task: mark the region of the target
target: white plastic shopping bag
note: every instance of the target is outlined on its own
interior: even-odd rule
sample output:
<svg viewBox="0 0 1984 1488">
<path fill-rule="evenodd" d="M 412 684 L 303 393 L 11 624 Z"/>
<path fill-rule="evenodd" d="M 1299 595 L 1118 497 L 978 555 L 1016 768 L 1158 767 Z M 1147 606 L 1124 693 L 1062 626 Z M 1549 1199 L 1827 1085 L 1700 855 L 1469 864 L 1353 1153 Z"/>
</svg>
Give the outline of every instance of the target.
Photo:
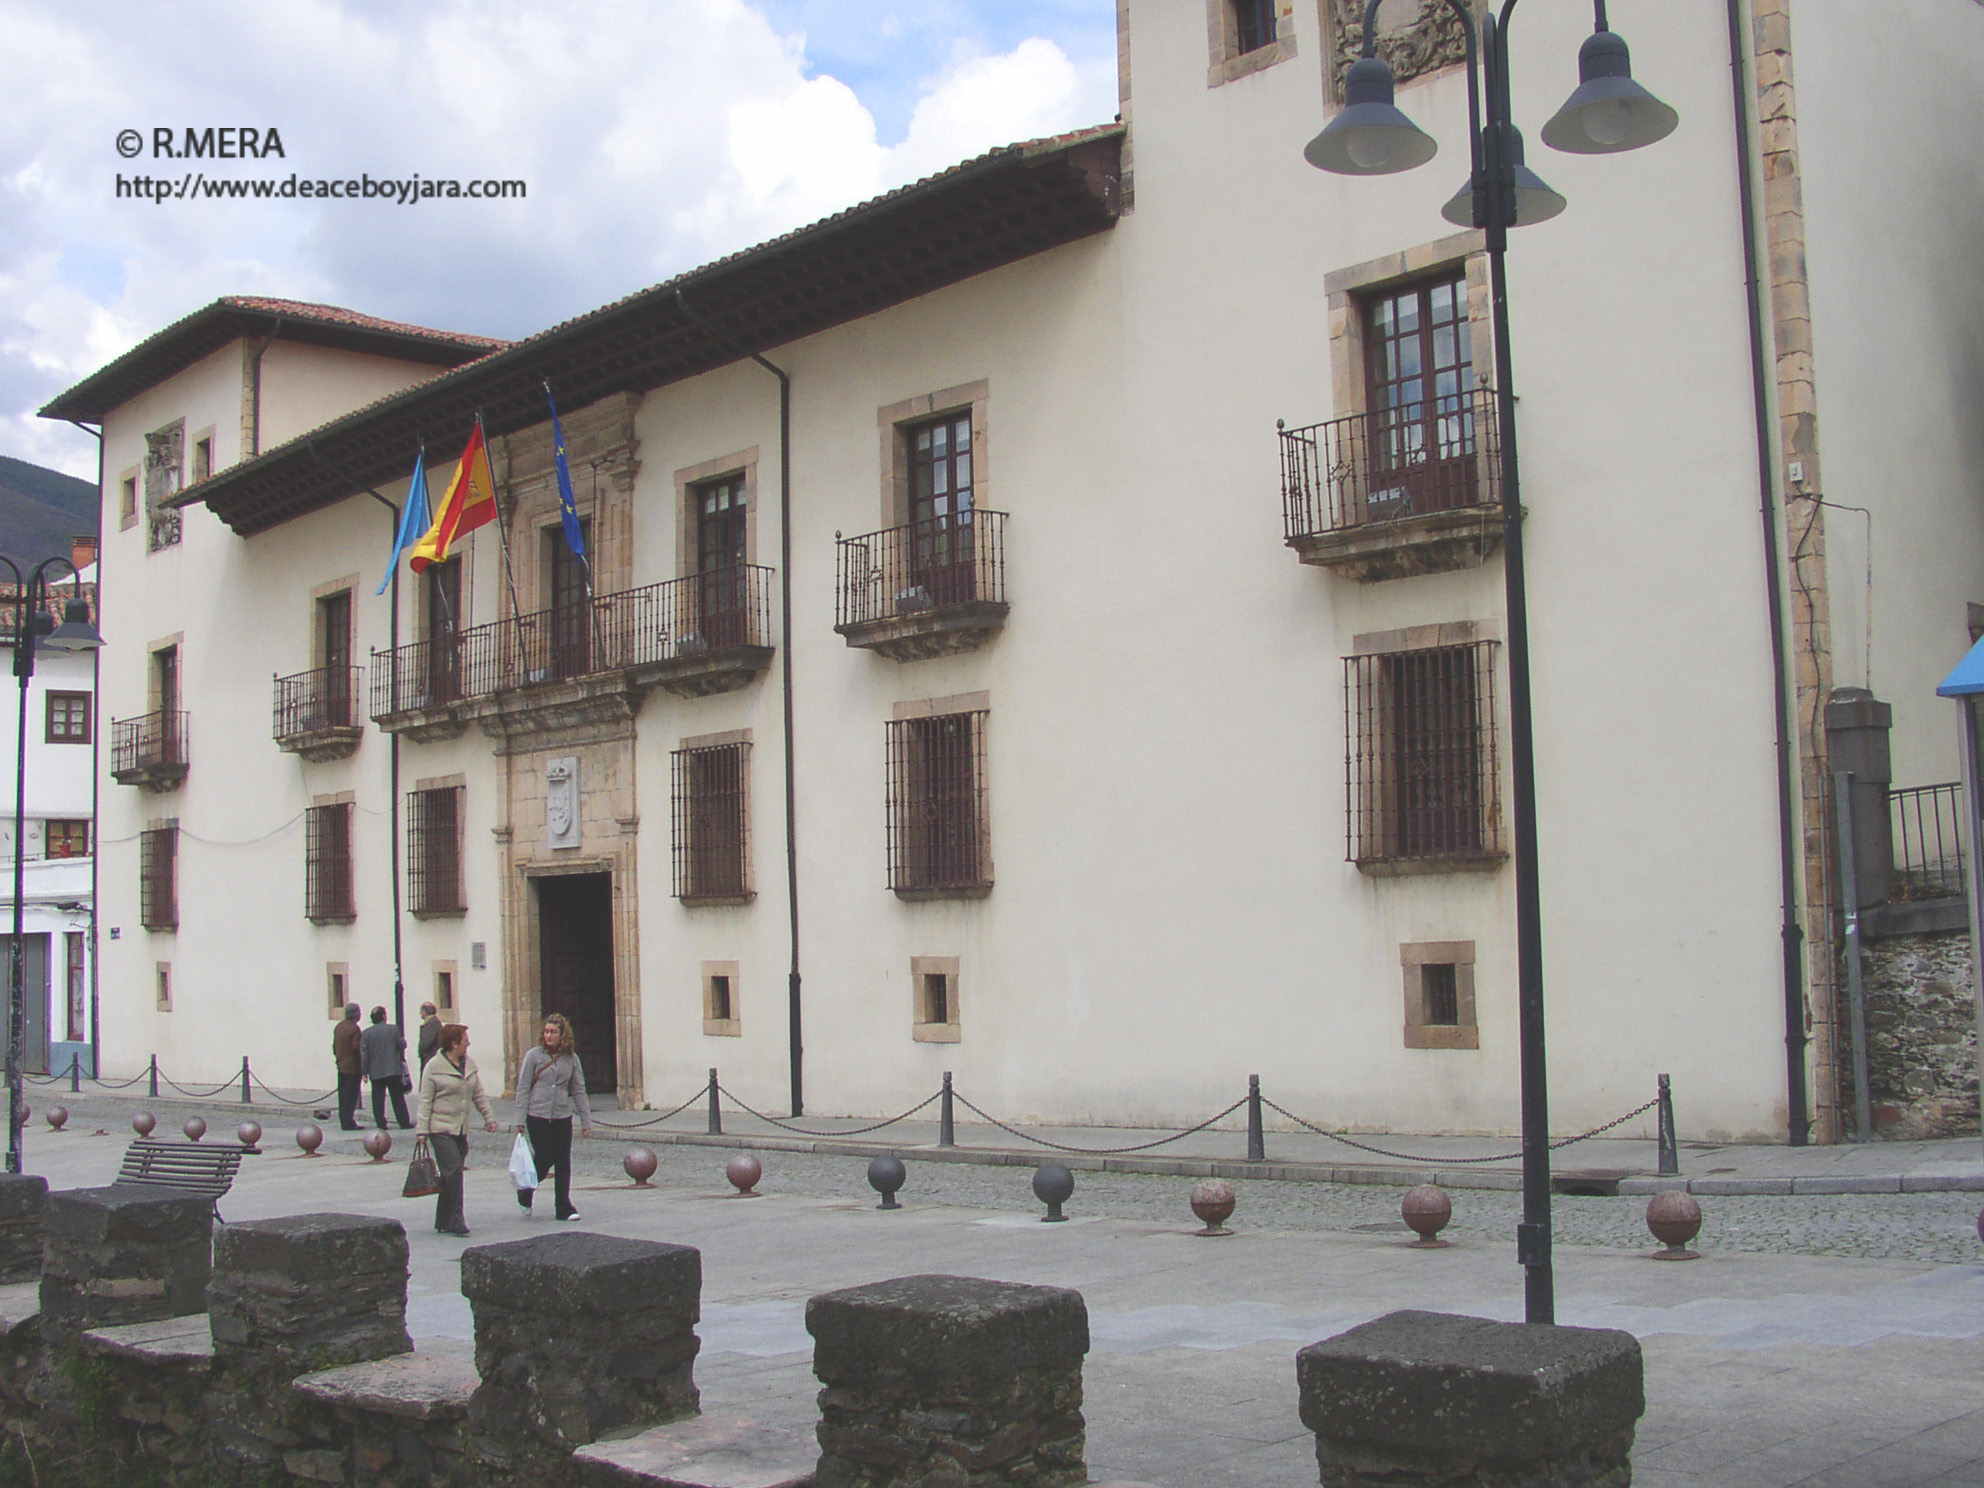
<svg viewBox="0 0 1984 1488">
<path fill-rule="evenodd" d="M 519 1132 L 516 1137 L 509 1162 L 509 1174 L 517 1190 L 533 1190 L 539 1185 L 534 1163 L 534 1155 L 526 1135 Z"/>
</svg>

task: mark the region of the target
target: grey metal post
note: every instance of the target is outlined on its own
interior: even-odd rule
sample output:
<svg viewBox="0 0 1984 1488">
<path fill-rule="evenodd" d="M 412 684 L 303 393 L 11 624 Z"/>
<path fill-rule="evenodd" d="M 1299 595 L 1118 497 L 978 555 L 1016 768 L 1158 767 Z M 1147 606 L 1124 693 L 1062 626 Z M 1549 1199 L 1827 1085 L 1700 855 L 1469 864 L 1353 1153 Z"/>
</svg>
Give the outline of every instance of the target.
<svg viewBox="0 0 1984 1488">
<path fill-rule="evenodd" d="M 251 1079 L 249 1057 L 244 1055 L 242 1060 L 241 1075 L 241 1103 L 245 1105 L 252 1104 Z"/>
<path fill-rule="evenodd" d="M 1250 1074 L 1247 1104 L 1247 1161 L 1265 1161 L 1264 1130 L 1259 1075 Z"/>
<path fill-rule="evenodd" d="M 1657 1145 L 1658 1153 L 1657 1176 L 1679 1176 L 1678 1146 L 1673 1107 L 1670 1076 L 1662 1072 L 1657 1078 Z"/>
<path fill-rule="evenodd" d="M 1836 771 L 1832 774 L 1837 838 L 1836 866 L 1842 887 L 1843 945 L 1848 991 L 1850 1046 L 1854 1094 L 1856 1139 L 1864 1143 L 1872 1139 L 1866 1039 L 1866 1016 L 1861 934 L 1860 896 L 1857 883 L 1853 798 L 1854 775 L 1848 771 Z"/>
<path fill-rule="evenodd" d="M 952 1072 L 944 1071 L 942 1078 L 940 1109 L 940 1125 L 938 1146 L 942 1148 L 952 1148 L 956 1147 L 955 1132 L 953 1078 Z"/>
<path fill-rule="evenodd" d="M 709 1070 L 708 1093 L 707 1134 L 722 1134 L 722 1125 L 719 1098 L 718 1070 L 714 1067 Z"/>
<path fill-rule="evenodd" d="M 72 1053 L 72 1063 L 70 1073 L 70 1090 L 72 1094 L 80 1092 L 80 1052 Z"/>
<path fill-rule="evenodd" d="M 156 1098 L 159 1094 L 158 1085 L 159 1075 L 156 1054 L 150 1057 L 148 1068 L 148 1092 L 150 1097 Z"/>
</svg>

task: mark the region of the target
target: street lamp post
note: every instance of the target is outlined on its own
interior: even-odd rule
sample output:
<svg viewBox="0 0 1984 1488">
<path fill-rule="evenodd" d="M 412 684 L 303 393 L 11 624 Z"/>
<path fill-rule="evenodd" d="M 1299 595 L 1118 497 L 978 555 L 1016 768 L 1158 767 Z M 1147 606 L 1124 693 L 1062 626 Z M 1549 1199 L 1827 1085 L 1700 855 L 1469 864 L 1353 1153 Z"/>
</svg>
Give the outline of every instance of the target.
<svg viewBox="0 0 1984 1488">
<path fill-rule="evenodd" d="M 1465 29 L 1471 177 L 1441 212 L 1448 221 L 1484 230 L 1489 258 L 1505 530 L 1503 538 L 1510 680 L 1513 849 L 1516 895 L 1518 1022 L 1520 1055 L 1523 1216 L 1517 1232 L 1518 1263 L 1525 1268 L 1526 1321 L 1554 1323 L 1547 1074 L 1529 649 L 1515 411 L 1505 270 L 1508 229 L 1554 218 L 1567 203 L 1524 165 L 1522 138 L 1512 120 L 1506 40 L 1514 0 L 1476 20 L 1466 0 L 1444 0 Z M 1579 49 L 1580 85 L 1541 132 L 1546 145 L 1575 154 L 1615 153 L 1653 143 L 1671 132 L 1679 120 L 1674 111 L 1631 80 L 1627 43 L 1609 29 L 1604 0 L 1594 0 L 1594 32 Z M 1376 15 L 1384 0 L 1368 0 L 1361 57 L 1346 74 L 1345 107 L 1305 149 L 1305 157 L 1319 169 L 1346 175 L 1392 174 L 1432 159 L 1438 145 L 1395 106 L 1392 69 L 1376 53 Z"/>
<path fill-rule="evenodd" d="M 0 565 L 14 578 L 14 672 L 18 682 L 19 712 L 17 734 L 13 858 L 13 905 L 5 1075 L 8 1098 L 8 1144 L 5 1170 L 12 1175 L 22 1172 L 22 1047 L 25 1031 L 25 1010 L 22 965 L 24 935 L 25 787 L 29 689 L 37 650 L 85 651 L 98 649 L 102 643 L 81 593 L 80 576 L 72 562 L 59 556 L 45 559 L 26 576 L 12 560 L 0 554 Z M 67 568 L 75 581 L 75 593 L 66 603 L 63 624 L 54 627 L 47 614 L 49 570 L 56 565 Z"/>
</svg>

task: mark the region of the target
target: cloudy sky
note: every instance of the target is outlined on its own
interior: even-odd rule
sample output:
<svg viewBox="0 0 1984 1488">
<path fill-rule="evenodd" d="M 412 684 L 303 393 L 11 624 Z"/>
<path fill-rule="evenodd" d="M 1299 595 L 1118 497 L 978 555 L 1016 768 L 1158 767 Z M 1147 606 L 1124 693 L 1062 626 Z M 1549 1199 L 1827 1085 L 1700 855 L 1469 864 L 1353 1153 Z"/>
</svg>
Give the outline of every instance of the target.
<svg viewBox="0 0 1984 1488">
<path fill-rule="evenodd" d="M 95 441 L 33 413 L 50 396 L 160 327 L 225 292 L 320 300 L 419 324 L 505 336 L 521 335 L 1004 143 L 1108 120 L 1115 112 L 1114 0 L 288 0 L 189 0 L 138 7 L 106 0 L 0 0 L 0 452 L 95 478 Z M 188 170 L 229 177 L 524 179 L 522 202 L 120 201 L 118 176 L 179 177 Z M 223 162 L 151 159 L 154 129 L 277 128 L 285 156 Z M 147 142 L 139 159 L 120 157 L 116 139 L 132 128 Z"/>
</svg>

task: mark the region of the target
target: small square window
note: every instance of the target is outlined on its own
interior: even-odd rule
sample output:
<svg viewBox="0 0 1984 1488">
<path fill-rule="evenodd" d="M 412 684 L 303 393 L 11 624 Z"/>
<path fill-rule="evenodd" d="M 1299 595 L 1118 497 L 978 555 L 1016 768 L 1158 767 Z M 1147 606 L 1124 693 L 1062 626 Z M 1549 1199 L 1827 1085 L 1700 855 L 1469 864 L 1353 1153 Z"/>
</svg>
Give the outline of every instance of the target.
<svg viewBox="0 0 1984 1488">
<path fill-rule="evenodd" d="M 954 957 L 918 957 L 911 960 L 911 975 L 913 990 L 913 1038 L 920 1042 L 958 1042 L 960 1038 L 959 1007 L 959 959 Z"/>
<path fill-rule="evenodd" d="M 334 1021 L 342 1019 L 344 1007 L 349 1000 L 349 976 L 347 963 L 329 963 L 327 967 L 327 1006 L 329 1015 Z"/>
<path fill-rule="evenodd" d="M 173 1006 L 172 968 L 170 963 L 160 963 L 155 965 L 155 987 L 156 1009 L 160 1011 L 171 1011 Z"/>
<path fill-rule="evenodd" d="M 1475 1009 L 1474 942 L 1413 942 L 1400 946 L 1404 983 L 1405 1020 L 1404 1041 L 1406 1048 L 1431 1049 L 1478 1049 L 1479 1041 Z"/>
<path fill-rule="evenodd" d="M 89 692 L 51 690 L 46 695 L 45 742 L 52 744 L 89 744 L 92 739 L 92 696 Z"/>
<path fill-rule="evenodd" d="M 123 477 L 120 482 L 119 530 L 136 525 L 138 518 L 138 499 L 139 477 L 135 472 Z"/>
<path fill-rule="evenodd" d="M 456 984 L 457 976 L 455 964 L 451 962 L 436 966 L 434 974 L 434 999 L 438 1011 L 449 1014 L 454 1010 L 456 1001 Z"/>
<path fill-rule="evenodd" d="M 1453 963 L 1428 963 L 1421 968 L 1424 1021 L 1427 1026 L 1451 1027 L 1459 1025 L 1456 967 Z"/>
<path fill-rule="evenodd" d="M 741 1037 L 740 980 L 738 962 L 703 962 L 702 969 L 703 1003 L 703 1031 L 706 1036 Z"/>
<path fill-rule="evenodd" d="M 90 821 L 86 819 L 50 819 L 45 824 L 45 850 L 47 858 L 82 858 L 90 855 Z"/>
<path fill-rule="evenodd" d="M 213 474 L 213 441 L 211 435 L 199 437 L 194 441 L 191 462 L 191 481 L 197 483 L 207 479 Z"/>
</svg>

